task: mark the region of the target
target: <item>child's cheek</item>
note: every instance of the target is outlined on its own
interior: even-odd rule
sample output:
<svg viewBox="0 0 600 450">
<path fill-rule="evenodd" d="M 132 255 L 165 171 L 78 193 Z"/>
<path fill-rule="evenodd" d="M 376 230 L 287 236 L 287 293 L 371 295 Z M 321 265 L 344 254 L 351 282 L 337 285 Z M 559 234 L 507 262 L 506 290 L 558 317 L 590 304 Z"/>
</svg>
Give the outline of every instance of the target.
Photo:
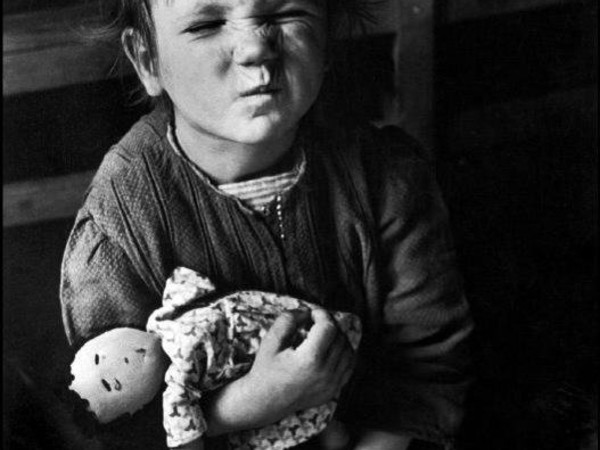
<svg viewBox="0 0 600 450">
<path fill-rule="evenodd" d="M 320 33 L 312 27 L 300 24 L 291 24 L 281 27 L 280 38 L 280 43 L 282 51 L 287 57 L 313 66 L 322 64 L 324 59 L 325 41 L 324 33 Z"/>
</svg>

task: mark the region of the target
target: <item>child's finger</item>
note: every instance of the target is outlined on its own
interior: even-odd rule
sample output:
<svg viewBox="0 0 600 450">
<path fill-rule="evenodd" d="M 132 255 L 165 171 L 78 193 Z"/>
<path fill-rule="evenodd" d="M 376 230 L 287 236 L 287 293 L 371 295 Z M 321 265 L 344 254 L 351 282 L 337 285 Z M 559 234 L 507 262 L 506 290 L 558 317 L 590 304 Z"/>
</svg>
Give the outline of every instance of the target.
<svg viewBox="0 0 600 450">
<path fill-rule="evenodd" d="M 304 315 L 300 313 L 284 312 L 276 319 L 263 339 L 261 346 L 261 350 L 273 354 L 277 353 L 288 346 L 288 344 L 294 337 L 301 322 L 305 320 Z"/>
<path fill-rule="evenodd" d="M 345 336 L 342 332 L 338 332 L 334 340 L 330 346 L 328 351 L 327 360 L 327 364 L 335 369 L 339 364 L 340 360 L 343 356 L 344 352 L 348 350 L 350 346 Z"/>
<path fill-rule="evenodd" d="M 349 351 L 343 354 L 336 368 L 336 373 L 338 376 L 338 384 L 341 388 L 346 385 L 354 371 L 354 369 L 356 362 L 356 358 L 352 349 L 349 349 Z"/>
<path fill-rule="evenodd" d="M 314 309 L 312 312 L 313 325 L 309 331 L 304 342 L 298 348 L 298 350 L 314 356 L 314 358 L 320 361 L 326 358 L 330 347 L 338 332 L 338 328 L 330 314 L 325 309 Z"/>
</svg>

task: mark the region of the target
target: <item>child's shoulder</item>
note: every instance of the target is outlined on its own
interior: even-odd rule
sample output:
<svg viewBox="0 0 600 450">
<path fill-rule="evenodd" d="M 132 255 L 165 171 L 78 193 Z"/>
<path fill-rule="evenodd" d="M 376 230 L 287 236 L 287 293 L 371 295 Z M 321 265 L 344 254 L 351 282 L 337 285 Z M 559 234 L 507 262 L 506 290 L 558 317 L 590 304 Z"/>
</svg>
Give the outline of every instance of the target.
<svg viewBox="0 0 600 450">
<path fill-rule="evenodd" d="M 401 129 L 395 126 L 376 127 L 370 124 L 363 124 L 348 130 L 335 130 L 330 134 L 335 144 L 327 146 L 334 150 L 328 153 L 338 160 L 345 160 L 348 167 L 357 169 L 367 175 L 375 174 L 377 178 L 390 174 L 397 177 L 417 166 L 422 167 L 428 166 L 430 162 L 428 155 L 417 141 Z"/>
<path fill-rule="evenodd" d="M 102 170 L 121 170 L 125 168 L 131 169 L 145 160 L 158 158 L 164 153 L 162 149 L 166 140 L 168 124 L 168 116 L 160 108 L 155 110 L 141 117 L 120 140 L 120 141 L 109 150 L 100 168 Z"/>
<path fill-rule="evenodd" d="M 168 157 L 168 152 L 164 151 L 167 142 L 166 138 L 168 122 L 167 116 L 160 110 L 155 110 L 140 118 L 121 139 L 118 143 L 112 146 L 106 154 L 94 178 L 93 186 L 100 186 L 106 183 L 130 184 L 141 181 L 146 178 L 145 173 L 154 170 L 158 170 L 165 165 L 165 161 Z"/>
<path fill-rule="evenodd" d="M 155 111 L 139 119 L 124 137 L 107 152 L 92 181 L 86 195 L 85 208 L 93 214 L 98 211 L 108 212 L 118 209 L 120 205 L 129 203 L 141 209 L 150 206 L 153 199 L 151 194 L 166 190 L 173 176 L 173 163 L 168 150 L 168 142 L 166 138 L 166 132 L 168 121 L 160 111 Z"/>
</svg>

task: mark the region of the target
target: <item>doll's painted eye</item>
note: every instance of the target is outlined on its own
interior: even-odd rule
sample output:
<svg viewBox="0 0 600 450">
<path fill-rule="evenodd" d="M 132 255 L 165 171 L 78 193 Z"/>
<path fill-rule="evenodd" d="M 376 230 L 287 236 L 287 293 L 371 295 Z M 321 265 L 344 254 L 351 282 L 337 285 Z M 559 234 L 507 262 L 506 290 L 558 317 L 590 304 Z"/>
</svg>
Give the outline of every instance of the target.
<svg viewBox="0 0 600 450">
<path fill-rule="evenodd" d="M 126 364 L 129 364 L 129 359 L 126 357 L 124 357 L 124 360 Z"/>
<path fill-rule="evenodd" d="M 97 354 L 95 354 L 95 364 L 98 365 L 99 363 L 99 355 Z"/>
</svg>

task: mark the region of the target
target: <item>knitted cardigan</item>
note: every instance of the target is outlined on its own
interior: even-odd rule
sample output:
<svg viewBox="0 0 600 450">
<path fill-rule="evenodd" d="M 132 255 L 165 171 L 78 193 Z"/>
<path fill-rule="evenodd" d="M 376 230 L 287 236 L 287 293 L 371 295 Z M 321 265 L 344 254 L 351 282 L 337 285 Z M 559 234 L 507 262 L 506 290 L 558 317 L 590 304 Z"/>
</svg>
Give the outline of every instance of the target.
<svg viewBox="0 0 600 450">
<path fill-rule="evenodd" d="M 224 293 L 239 290 L 259 290 L 298 297 L 334 310 L 353 312 L 362 318 L 364 333 L 357 369 L 340 402 L 339 418 L 349 424 L 389 430 L 451 446 L 462 418 L 468 366 L 467 337 L 473 327 L 457 270 L 446 210 L 430 166 L 412 140 L 396 129 L 361 128 L 345 134 L 303 125 L 294 144 L 306 154 L 305 170 L 295 186 L 282 194 L 281 214 L 252 212 L 237 199 L 218 190 L 171 148 L 166 135 L 170 114 L 157 110 L 141 119 L 120 142 L 108 152 L 88 190 L 67 244 L 62 267 L 61 298 L 64 324 L 70 343 L 75 347 L 111 328 L 127 326 L 143 329 L 151 312 L 160 306 L 165 283 L 175 267 L 183 266 L 209 277 Z"/>
</svg>

